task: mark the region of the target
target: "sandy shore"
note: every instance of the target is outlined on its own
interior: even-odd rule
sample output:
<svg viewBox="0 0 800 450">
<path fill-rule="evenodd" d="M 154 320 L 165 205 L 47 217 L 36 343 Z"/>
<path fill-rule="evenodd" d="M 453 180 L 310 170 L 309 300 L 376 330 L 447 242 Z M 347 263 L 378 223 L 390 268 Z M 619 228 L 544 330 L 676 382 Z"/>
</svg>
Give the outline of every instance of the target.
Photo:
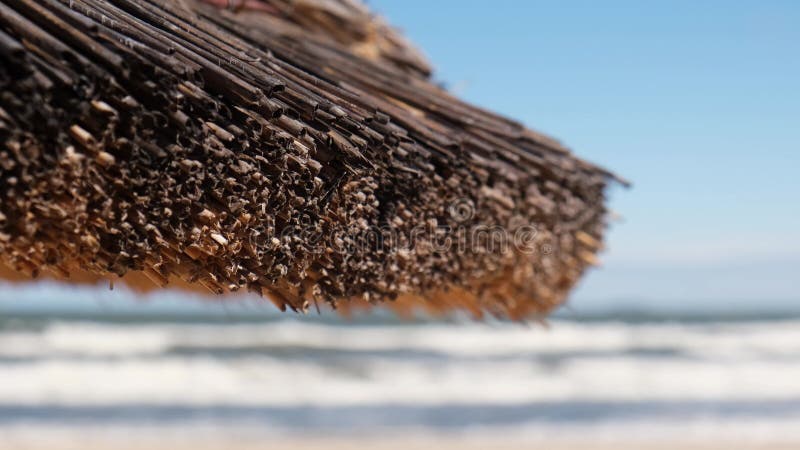
<svg viewBox="0 0 800 450">
<path fill-rule="evenodd" d="M 188 444 L 184 446 L 172 446 L 107 445 L 103 443 L 97 443 L 93 448 L 107 450 L 261 450 L 268 448 L 286 450 L 359 450 L 363 449 L 378 450 L 435 450 L 523 450 L 532 449 L 563 450 L 672 450 L 676 449 L 687 450 L 757 450 L 796 450 L 799 444 L 754 444 L 750 445 L 722 444 L 644 444 L 640 443 L 618 444 L 564 443 L 553 445 L 545 443 L 491 444 L 465 444 L 461 442 L 446 442 L 438 441 L 385 444 L 376 444 L 372 441 L 356 442 L 346 442 L 314 443 L 290 441 L 278 441 L 247 445 L 241 445 L 230 443 L 208 444 Z M 86 450 L 86 445 L 46 445 L 12 444 L 8 446 L 3 445 L 3 450 Z"/>
<path fill-rule="evenodd" d="M 800 448 L 800 443 L 760 442 L 741 442 L 729 441 L 716 443 L 683 441 L 655 442 L 605 440 L 601 442 L 593 442 L 577 439 L 558 439 L 554 441 L 517 439 L 510 442 L 498 442 L 486 439 L 446 438 L 414 438 L 406 439 L 394 438 L 382 440 L 373 437 L 360 439 L 335 437 L 328 438 L 292 439 L 283 438 L 265 439 L 237 438 L 215 439 L 168 438 L 162 439 L 137 435 L 108 437 L 75 437 L 66 439 L 19 437 L 10 437 L 0 434 L 3 438 L 1 450 L 81 450 L 92 449 L 115 450 L 262 450 L 266 448 L 286 450 L 429 450 L 512 450 L 535 449 L 562 450 L 673 450 L 678 448 L 684 450 L 729 450 L 738 449 L 793 450 Z"/>
</svg>

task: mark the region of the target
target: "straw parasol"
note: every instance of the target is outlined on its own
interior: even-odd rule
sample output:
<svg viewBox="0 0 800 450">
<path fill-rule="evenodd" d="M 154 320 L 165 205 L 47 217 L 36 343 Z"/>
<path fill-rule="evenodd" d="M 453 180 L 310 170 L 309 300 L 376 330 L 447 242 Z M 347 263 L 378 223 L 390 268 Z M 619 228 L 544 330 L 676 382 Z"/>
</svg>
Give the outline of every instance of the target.
<svg viewBox="0 0 800 450">
<path fill-rule="evenodd" d="M 558 142 L 510 120 L 462 102 L 431 81 L 431 66 L 401 35 L 355 0 L 0 0 L 0 267 L 0 277 L 29 280 L 43 275 L 80 283 L 120 278 L 136 288 L 198 288 L 221 294 L 243 290 L 264 295 L 281 308 L 302 311 L 323 303 L 343 310 L 382 302 L 400 310 L 421 307 L 434 311 L 463 310 L 519 319 L 546 312 L 559 305 L 587 268 L 596 263 L 606 225 L 605 191 L 615 175 L 576 157 Z"/>
</svg>

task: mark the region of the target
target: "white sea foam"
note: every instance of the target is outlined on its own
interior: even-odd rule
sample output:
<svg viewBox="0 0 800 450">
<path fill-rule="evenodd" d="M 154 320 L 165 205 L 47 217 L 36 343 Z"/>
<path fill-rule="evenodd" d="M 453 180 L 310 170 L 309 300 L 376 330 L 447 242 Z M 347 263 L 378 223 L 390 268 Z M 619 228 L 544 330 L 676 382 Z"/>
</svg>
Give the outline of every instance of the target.
<svg viewBox="0 0 800 450">
<path fill-rule="evenodd" d="M 262 324 L 149 324 L 123 325 L 115 323 L 55 322 L 42 330 L 0 332 L 0 355 L 33 356 L 68 354 L 133 356 L 147 354 L 158 354 L 176 346 L 194 346 L 232 349 L 262 345 L 275 346 L 300 346 L 311 349 L 334 349 L 360 351 L 388 351 L 401 349 L 413 351 L 434 351 L 444 355 L 485 357 L 512 356 L 529 353 L 556 354 L 573 351 L 586 352 L 621 352 L 638 349 L 669 349 L 699 356 L 722 358 L 797 356 L 800 352 L 800 321 L 690 324 L 655 323 L 633 324 L 617 322 L 585 323 L 555 321 L 547 328 L 537 325 L 430 324 L 412 325 L 346 326 L 288 320 Z"/>
<path fill-rule="evenodd" d="M 0 405 L 118 405 L 256 406 L 441 405 L 464 404 L 521 405 L 540 402 L 761 401 L 800 399 L 800 321 L 689 324 L 555 321 L 549 328 L 513 325 L 443 324 L 348 326 L 292 320 L 258 324 L 52 322 L 40 328 L 0 330 Z"/>
</svg>

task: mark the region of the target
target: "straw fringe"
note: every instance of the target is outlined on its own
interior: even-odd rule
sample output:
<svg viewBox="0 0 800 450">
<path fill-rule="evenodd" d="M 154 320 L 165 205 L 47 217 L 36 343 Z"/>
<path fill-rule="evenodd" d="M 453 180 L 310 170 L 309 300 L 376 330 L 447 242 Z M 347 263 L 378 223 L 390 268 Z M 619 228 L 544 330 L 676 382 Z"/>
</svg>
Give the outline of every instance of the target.
<svg viewBox="0 0 800 450">
<path fill-rule="evenodd" d="M 5 279 L 34 278 L 43 273 L 77 282 L 123 277 L 126 282 L 143 289 L 171 286 L 221 293 L 243 290 L 266 295 L 278 308 L 304 311 L 324 301 L 342 312 L 386 302 L 402 315 L 418 307 L 439 313 L 455 310 L 517 318 L 541 314 L 559 305 L 601 248 L 606 219 L 604 192 L 613 174 L 577 158 L 557 142 L 509 120 L 461 102 L 431 82 L 429 64 L 401 36 L 353 0 L 269 0 L 238 13 L 191 1 L 121 0 L 0 0 L 0 259 Z M 515 241 L 494 248 L 496 230 Z"/>
</svg>

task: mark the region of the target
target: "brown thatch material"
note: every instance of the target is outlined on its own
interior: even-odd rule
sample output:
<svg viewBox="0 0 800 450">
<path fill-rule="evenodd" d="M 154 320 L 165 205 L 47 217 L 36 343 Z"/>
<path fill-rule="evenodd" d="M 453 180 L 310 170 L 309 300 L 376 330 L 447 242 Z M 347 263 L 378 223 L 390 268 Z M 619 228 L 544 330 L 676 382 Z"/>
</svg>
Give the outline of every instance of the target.
<svg viewBox="0 0 800 450">
<path fill-rule="evenodd" d="M 429 65 L 403 38 L 353 0 L 241 0 L 239 12 L 214 7 L 228 0 L 110 0 L 0 0 L 0 256 L 6 277 L 34 278 L 44 273 L 81 282 L 121 276 L 139 287 L 201 286 L 219 294 L 244 289 L 266 295 L 280 306 L 305 311 L 314 301 L 347 307 L 403 298 L 399 305 L 419 305 L 435 310 L 463 309 L 519 318 L 548 311 L 560 303 L 587 267 L 595 262 L 605 227 L 604 190 L 613 175 L 579 159 L 561 145 L 514 122 L 459 101 L 431 82 Z"/>
</svg>

